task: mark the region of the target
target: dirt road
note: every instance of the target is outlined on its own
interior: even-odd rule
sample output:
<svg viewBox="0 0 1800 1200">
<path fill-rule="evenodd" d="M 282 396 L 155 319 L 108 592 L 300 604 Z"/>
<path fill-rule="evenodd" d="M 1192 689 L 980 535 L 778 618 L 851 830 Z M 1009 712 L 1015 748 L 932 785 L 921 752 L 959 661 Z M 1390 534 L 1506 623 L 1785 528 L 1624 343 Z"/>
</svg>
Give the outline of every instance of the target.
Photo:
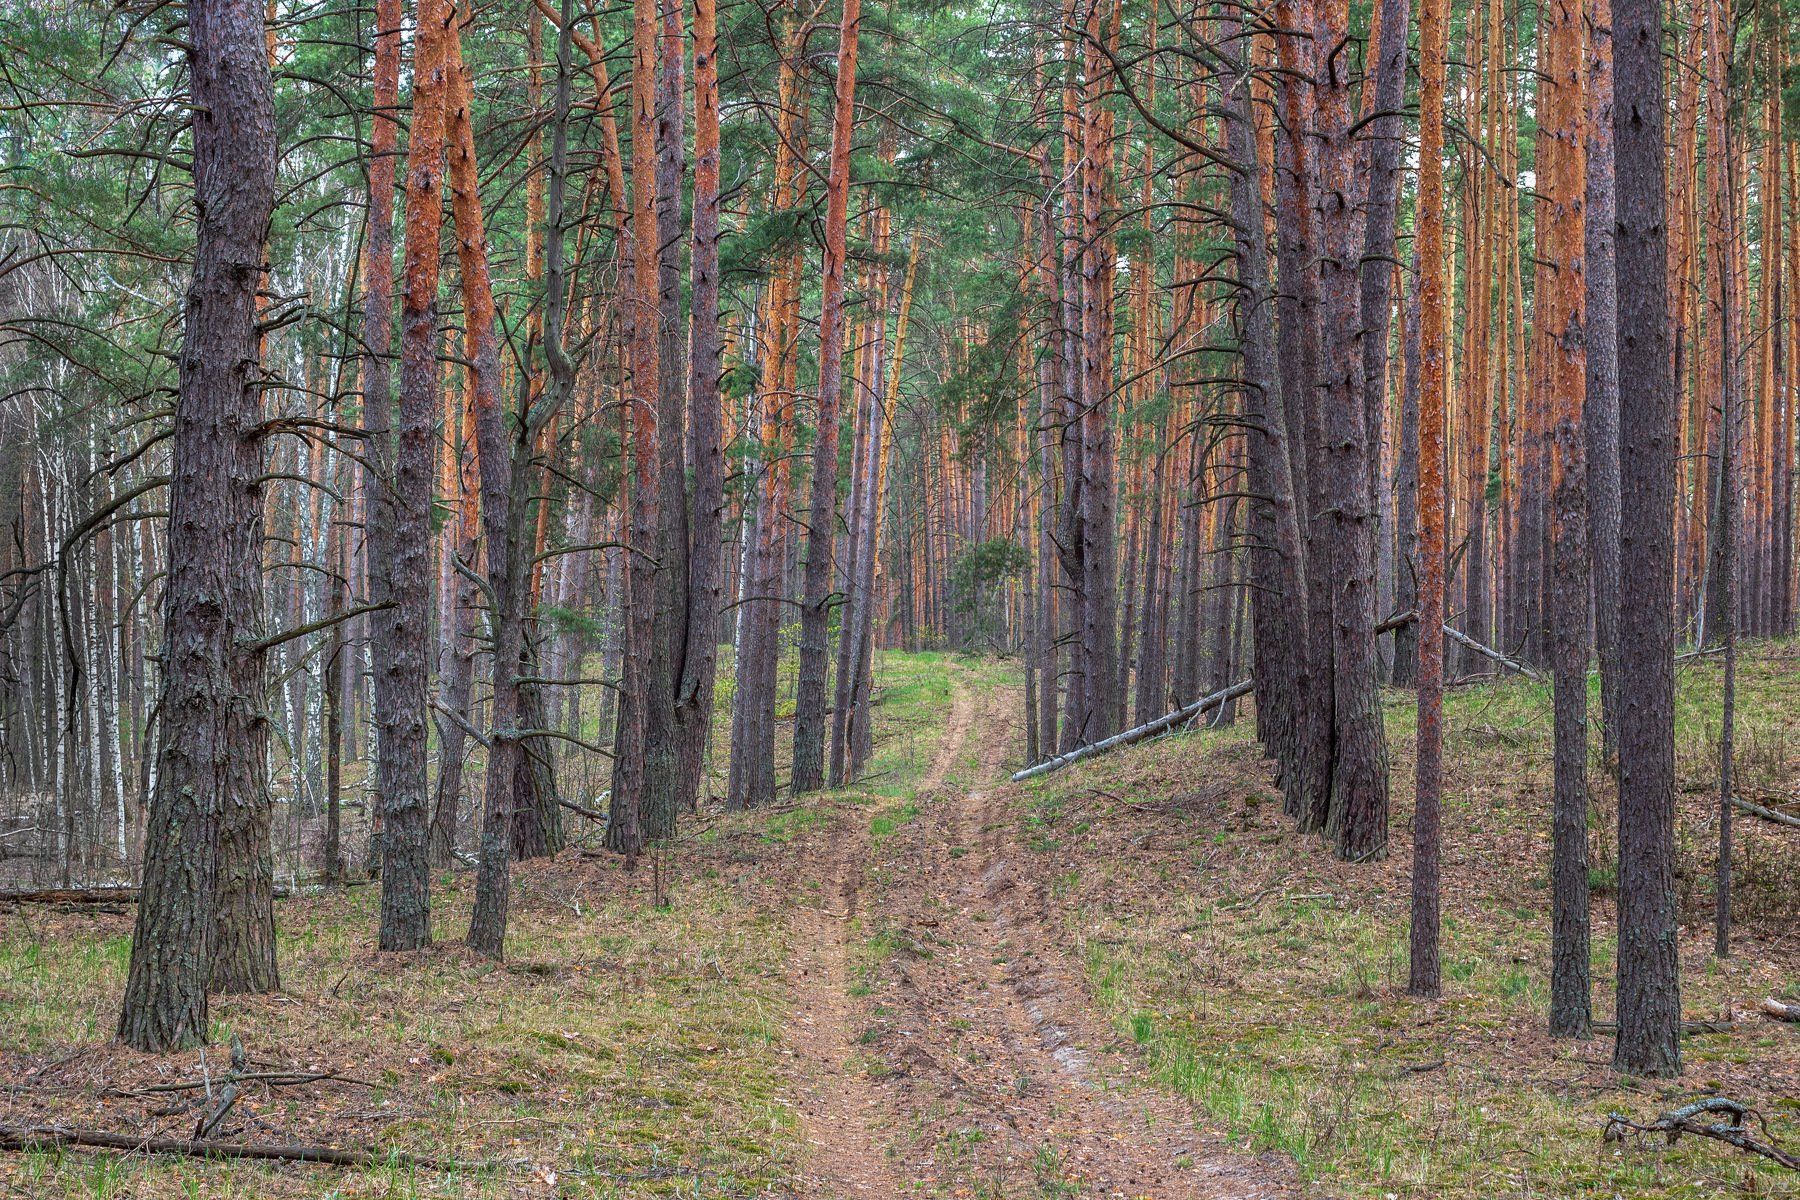
<svg viewBox="0 0 1800 1200">
<path fill-rule="evenodd" d="M 1015 744 L 1017 698 L 1010 690 L 961 680 L 934 761 L 910 801 L 917 814 L 876 845 L 866 813 L 848 805 L 835 813 L 818 862 L 820 902 L 800 919 L 796 1015 L 789 1035 L 802 1065 L 800 1108 L 810 1155 L 796 1193 L 818 1200 L 863 1196 L 1092 1197 L 1168 1200 L 1277 1197 L 1295 1194 L 1287 1171 L 1225 1147 L 1183 1102 L 1146 1084 L 1135 1050 L 1119 1042 L 1092 1013 L 1080 966 L 1068 953 L 1049 880 L 1033 877 L 1016 815 L 995 785 Z"/>
</svg>

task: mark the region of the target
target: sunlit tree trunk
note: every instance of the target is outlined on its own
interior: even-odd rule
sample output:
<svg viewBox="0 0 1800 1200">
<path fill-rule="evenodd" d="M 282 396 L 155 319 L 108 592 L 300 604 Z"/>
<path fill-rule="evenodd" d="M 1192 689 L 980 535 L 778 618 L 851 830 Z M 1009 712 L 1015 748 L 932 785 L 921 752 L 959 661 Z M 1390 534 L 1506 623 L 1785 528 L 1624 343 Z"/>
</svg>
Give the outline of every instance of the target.
<svg viewBox="0 0 1800 1200">
<path fill-rule="evenodd" d="M 828 661 L 827 654 L 832 557 L 836 539 L 841 365 L 844 351 L 844 307 L 847 225 L 861 0 L 843 0 L 840 22 L 834 118 L 828 166 L 816 426 L 807 528 L 805 579 L 803 585 L 791 790 L 798 795 L 823 785 Z"/>
</svg>

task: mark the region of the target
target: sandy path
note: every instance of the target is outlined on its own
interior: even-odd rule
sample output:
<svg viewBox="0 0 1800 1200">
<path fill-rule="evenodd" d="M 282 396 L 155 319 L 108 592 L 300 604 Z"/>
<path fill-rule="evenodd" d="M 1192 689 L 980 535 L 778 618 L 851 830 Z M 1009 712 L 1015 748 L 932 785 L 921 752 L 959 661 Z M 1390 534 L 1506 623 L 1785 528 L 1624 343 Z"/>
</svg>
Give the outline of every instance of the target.
<svg viewBox="0 0 1800 1200">
<path fill-rule="evenodd" d="M 880 849 L 880 889 L 863 887 L 873 849 L 860 812 L 837 814 L 820 866 L 828 912 L 808 912 L 802 922 L 794 1047 L 809 1065 L 801 1112 L 812 1154 L 799 1194 L 816 1198 L 873 1195 L 1083 1196 L 1165 1200 L 1274 1197 L 1294 1194 L 1286 1171 L 1224 1149 L 1181 1102 L 1143 1084 L 1140 1062 L 1091 1014 L 1080 967 L 1064 950 L 1048 881 L 1032 876 L 1009 804 L 991 792 L 955 787 L 952 774 L 974 736 L 981 780 L 997 779 L 1015 736 L 1014 695 L 995 689 L 982 698 L 960 684 L 943 741 L 916 794 L 920 815 Z M 851 916 L 863 937 L 878 932 L 897 946 L 867 999 L 849 996 Z"/>
</svg>

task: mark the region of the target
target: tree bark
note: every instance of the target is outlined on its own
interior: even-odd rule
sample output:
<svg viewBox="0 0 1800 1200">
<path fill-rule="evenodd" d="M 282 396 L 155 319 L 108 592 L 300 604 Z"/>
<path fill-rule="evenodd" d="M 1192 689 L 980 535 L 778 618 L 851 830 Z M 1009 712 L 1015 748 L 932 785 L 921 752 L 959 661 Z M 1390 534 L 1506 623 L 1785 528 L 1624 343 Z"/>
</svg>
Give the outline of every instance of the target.
<svg viewBox="0 0 1800 1200">
<path fill-rule="evenodd" d="M 1582 424 L 1586 372 L 1584 330 L 1584 182 L 1582 0 L 1550 0 L 1543 11 L 1544 69 L 1540 91 L 1540 198 L 1538 222 L 1545 261 L 1556 265 L 1539 277 L 1538 326 L 1543 339 L 1542 402 L 1552 423 L 1550 495 L 1552 554 L 1548 601 L 1554 674 L 1554 784 L 1552 846 L 1552 952 L 1550 1029 L 1553 1036 L 1584 1038 L 1590 1034 L 1590 951 L 1587 831 L 1587 680 L 1590 600 L 1585 451 Z"/>
<path fill-rule="evenodd" d="M 1582 418 L 1587 458 L 1588 539 L 1593 588 L 1594 631 L 1600 671 L 1603 751 L 1608 762 L 1615 758 L 1620 704 L 1618 686 L 1620 648 L 1618 631 L 1620 576 L 1619 544 L 1620 500 L 1619 387 L 1615 348 L 1617 339 L 1617 301 L 1614 256 L 1615 193 L 1614 188 L 1611 0 L 1587 0 L 1590 47 L 1587 69 L 1585 237 L 1585 341 L 1594 350 L 1586 355 L 1585 397 Z"/>
<path fill-rule="evenodd" d="M 688 466 L 693 478 L 693 522 L 688 567 L 686 654 L 675 705 L 680 738 L 677 805 L 692 809 L 702 791 L 708 739 L 711 731 L 723 585 L 723 542 L 724 472 L 720 400 L 719 263 L 720 222 L 719 115 L 716 20 L 716 0 L 695 0 L 693 32 L 694 151 L 688 425 Z"/>
<path fill-rule="evenodd" d="M 1340 858 L 1358 863 L 1385 855 L 1388 835 L 1388 772 L 1385 735 L 1377 689 L 1374 568 L 1378 521 L 1373 498 L 1372 457 L 1361 339 L 1368 335 L 1358 293 L 1364 242 L 1357 221 L 1356 145 L 1349 99 L 1348 66 L 1332 54 L 1348 35 L 1348 0 L 1324 0 L 1315 29 L 1315 43 L 1325 54 L 1318 73 L 1319 186 L 1316 195 L 1324 252 L 1320 260 L 1322 311 L 1325 331 L 1323 391 L 1318 403 L 1324 408 L 1325 463 L 1331 499 L 1328 539 L 1332 577 L 1333 747 L 1332 778 L 1327 831 Z"/>
<path fill-rule="evenodd" d="M 1616 1069 L 1661 1078 L 1679 1073 L 1680 990 L 1674 884 L 1673 622 L 1674 567 L 1672 534 L 1675 451 L 1669 355 L 1662 11 L 1660 0 L 1613 0 L 1615 77 L 1614 108 L 1617 214 L 1618 377 L 1621 382 L 1620 434 L 1633 453 L 1621 456 L 1620 621 L 1620 673 L 1618 853 L 1619 869 Z"/>
<path fill-rule="evenodd" d="M 1416 429 L 1418 629 L 1417 644 L 1417 738 L 1409 942 L 1409 994 L 1434 998 L 1440 991 L 1440 817 L 1442 786 L 1442 698 L 1444 659 L 1446 488 L 1444 479 L 1448 302 L 1445 284 L 1443 166 L 1444 97 L 1447 39 L 1447 0 L 1423 0 L 1421 16 L 1420 168 L 1417 253 L 1419 270 Z M 1408 393 L 1415 387 L 1409 371 Z"/>
<path fill-rule="evenodd" d="M 803 585 L 791 789 L 796 796 L 823 786 L 828 663 L 827 640 L 830 611 L 832 562 L 837 522 L 840 386 L 844 341 L 844 304 L 847 228 L 861 0 L 843 0 L 840 22 L 834 117 L 827 182 L 816 432 L 808 514 L 805 575 Z"/>
<path fill-rule="evenodd" d="M 262 6 L 250 0 L 191 0 L 187 10 L 195 199 L 198 216 L 193 277 L 187 298 L 173 441 L 159 759 L 146 839 L 143 883 L 118 1030 L 123 1043 L 158 1053 L 202 1043 L 209 1038 L 207 988 L 213 969 L 220 864 L 229 852 L 220 842 L 227 809 L 267 812 L 262 652 L 252 648 L 261 634 L 262 498 L 261 396 L 257 349 L 256 300 L 274 201 L 276 140 Z M 264 978 L 274 984 L 272 897 L 265 888 L 238 892 L 238 903 L 268 907 L 238 914 L 249 925 L 269 929 Z"/>
<path fill-rule="evenodd" d="M 392 606 L 376 615 L 375 699 L 379 737 L 378 785 L 382 824 L 380 949 L 415 950 L 429 943 L 429 886 L 426 722 L 430 617 L 429 554 L 436 426 L 440 408 L 437 317 L 448 68 L 447 48 L 455 13 L 446 0 L 419 0 L 414 47 L 413 90 L 407 167 L 399 425 L 394 441 L 393 478 L 382 494 L 391 509 L 388 545 L 372 547 L 380 555 Z"/>
</svg>

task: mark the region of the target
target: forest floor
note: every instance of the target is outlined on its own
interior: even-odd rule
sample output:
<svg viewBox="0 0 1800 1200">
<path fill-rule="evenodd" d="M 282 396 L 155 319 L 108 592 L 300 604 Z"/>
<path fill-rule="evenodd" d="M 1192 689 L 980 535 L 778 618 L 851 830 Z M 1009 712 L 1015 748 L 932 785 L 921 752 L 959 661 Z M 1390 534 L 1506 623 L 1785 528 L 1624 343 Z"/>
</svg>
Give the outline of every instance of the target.
<svg viewBox="0 0 1800 1200">
<path fill-rule="evenodd" d="M 518 868 L 506 965 L 471 958 L 459 946 L 473 889 L 461 871 L 436 881 L 437 948 L 408 957 L 375 954 L 373 887 L 280 902 L 282 993 L 215 1002 L 215 1040 L 205 1055 L 134 1055 L 109 1043 L 128 950 L 130 912 L 0 909 L 0 1125 L 58 1122 L 149 1136 L 186 1136 L 206 1107 L 204 1081 L 218 1088 L 234 1033 L 258 1070 L 297 1068 L 338 1077 L 249 1086 L 220 1134 L 237 1140 L 367 1146 L 462 1160 L 460 1170 L 369 1169 L 145 1158 L 75 1150 L 0 1155 L 0 1194 L 42 1197 L 310 1196 L 855 1197 L 1367 1197 L 1800 1195 L 1800 1185 L 1717 1143 L 1602 1143 L 1606 1112 L 1645 1119 L 1683 1099 L 1718 1091 L 1757 1105 L 1784 1146 L 1800 1146 L 1800 1030 L 1753 1016 L 1756 1000 L 1800 988 L 1800 930 L 1791 903 L 1800 836 L 1745 818 L 1739 821 L 1739 938 L 1728 962 L 1710 957 L 1711 755 L 1716 754 L 1718 664 L 1684 665 L 1679 690 L 1684 1010 L 1724 1025 L 1685 1039 L 1687 1074 L 1672 1084 L 1620 1079 L 1608 1069 L 1610 1042 L 1555 1043 L 1542 1034 L 1547 984 L 1548 689 L 1515 681 L 1454 690 L 1447 713 L 1445 999 L 1425 1004 L 1404 997 L 1412 707 L 1400 692 L 1387 697 L 1394 790 L 1394 852 L 1383 862 L 1350 868 L 1288 826 L 1246 723 L 1145 744 L 1021 786 L 1003 783 L 1022 755 L 1017 664 L 898 653 L 881 660 L 875 761 L 861 786 L 747 815 L 700 814 L 659 862 L 634 874 L 576 851 Z M 1786 645 L 1756 648 L 1741 670 L 1743 792 L 1767 803 L 1790 803 L 1800 782 L 1800 658 Z M 1595 770 L 1595 1008 L 1610 1015 L 1613 798 Z"/>
</svg>

